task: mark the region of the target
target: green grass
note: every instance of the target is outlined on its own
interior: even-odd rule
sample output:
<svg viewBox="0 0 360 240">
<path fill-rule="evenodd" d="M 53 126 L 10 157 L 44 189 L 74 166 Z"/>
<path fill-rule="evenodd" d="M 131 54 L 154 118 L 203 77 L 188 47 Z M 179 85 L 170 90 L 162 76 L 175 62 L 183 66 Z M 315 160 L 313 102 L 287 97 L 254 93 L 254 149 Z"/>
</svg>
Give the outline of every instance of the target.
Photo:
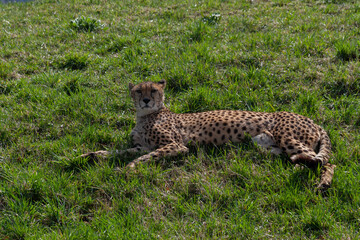
<svg viewBox="0 0 360 240">
<path fill-rule="evenodd" d="M 358 239 L 360 235 L 360 133 L 360 41 L 360 4 L 353 0 L 303 0 L 243 1 L 223 0 L 192 1 L 188 0 L 58 1 L 40 0 L 26 3 L 0 4 L 0 239 L 197 239 Z M 166 104 L 177 113 L 224 109 L 238 109 L 256 111 L 292 111 L 309 117 L 326 129 L 333 144 L 332 163 L 337 165 L 332 187 L 323 195 L 313 191 L 319 180 L 319 170 L 295 169 L 285 158 L 271 156 L 249 142 L 243 144 L 194 148 L 186 155 L 140 166 L 137 172 L 127 174 L 123 168 L 133 157 L 127 156 L 96 161 L 77 159 L 79 155 L 90 151 L 108 149 L 124 149 L 130 146 L 129 134 L 135 123 L 134 112 L 127 88 L 129 82 L 155 81 L 167 79 Z"/>
</svg>

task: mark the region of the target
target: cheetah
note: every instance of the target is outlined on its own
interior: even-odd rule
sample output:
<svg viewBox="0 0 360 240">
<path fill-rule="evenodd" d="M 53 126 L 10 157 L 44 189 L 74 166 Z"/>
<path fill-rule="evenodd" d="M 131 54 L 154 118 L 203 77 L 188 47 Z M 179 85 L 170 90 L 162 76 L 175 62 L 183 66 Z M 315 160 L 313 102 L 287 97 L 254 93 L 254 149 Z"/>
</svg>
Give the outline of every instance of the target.
<svg viewBox="0 0 360 240">
<path fill-rule="evenodd" d="M 175 156 L 181 153 L 186 153 L 190 150 L 186 146 L 200 144 L 209 144 L 220 145 L 229 142 L 241 142 L 248 136 L 261 147 L 268 149 L 275 154 L 285 153 L 289 156 L 292 163 L 305 165 L 311 168 L 322 165 L 322 173 L 319 188 L 329 187 L 333 176 L 335 165 L 329 163 L 331 148 L 330 140 L 325 130 L 306 117 L 291 112 L 261 112 L 226 110 L 219 110 L 195 113 L 177 114 L 167 109 L 164 104 L 164 91 L 166 84 L 165 79 L 158 82 L 144 82 L 136 85 L 129 83 L 130 94 L 136 109 L 136 125 L 130 134 L 133 141 L 134 147 L 126 150 L 113 152 L 105 151 L 90 152 L 80 157 L 94 157 L 99 156 L 106 157 L 111 154 L 136 153 L 146 153 L 127 164 L 127 168 L 134 168 L 137 164 L 170 156 Z"/>
</svg>

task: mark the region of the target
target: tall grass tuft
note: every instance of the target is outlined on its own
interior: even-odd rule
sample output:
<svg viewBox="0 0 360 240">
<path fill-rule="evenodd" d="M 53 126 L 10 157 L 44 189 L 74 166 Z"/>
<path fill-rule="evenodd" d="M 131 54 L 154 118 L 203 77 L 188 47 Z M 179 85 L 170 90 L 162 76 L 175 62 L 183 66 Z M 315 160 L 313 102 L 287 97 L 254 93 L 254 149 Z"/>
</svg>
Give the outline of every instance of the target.
<svg viewBox="0 0 360 240">
<path fill-rule="evenodd" d="M 87 54 L 83 55 L 79 53 L 70 53 L 62 57 L 55 63 L 58 68 L 62 69 L 77 70 L 81 70 L 85 69 L 88 65 L 90 61 L 90 60 Z"/>
<path fill-rule="evenodd" d="M 205 23 L 209 25 L 214 25 L 220 22 L 221 18 L 221 14 L 217 13 L 214 13 L 209 16 L 204 16 L 201 20 Z"/>
<path fill-rule="evenodd" d="M 336 51 L 336 57 L 340 60 L 345 61 L 349 61 L 359 59 L 360 51 L 360 46 L 358 42 L 352 41 L 340 41 L 335 45 Z"/>
<path fill-rule="evenodd" d="M 72 29 L 78 32 L 92 32 L 97 31 L 104 28 L 105 25 L 100 22 L 102 21 L 93 18 L 82 16 L 79 17 L 70 21 L 69 26 Z"/>
</svg>

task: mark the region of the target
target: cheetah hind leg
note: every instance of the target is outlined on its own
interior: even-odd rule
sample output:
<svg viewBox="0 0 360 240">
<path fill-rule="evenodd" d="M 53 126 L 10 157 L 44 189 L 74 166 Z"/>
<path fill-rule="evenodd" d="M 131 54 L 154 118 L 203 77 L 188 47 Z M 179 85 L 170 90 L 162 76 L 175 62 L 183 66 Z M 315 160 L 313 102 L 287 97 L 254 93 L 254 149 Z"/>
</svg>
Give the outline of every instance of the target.
<svg viewBox="0 0 360 240">
<path fill-rule="evenodd" d="M 287 147 L 286 152 L 290 157 L 290 160 L 295 164 L 301 164 L 305 165 L 310 168 L 315 168 L 320 165 L 321 166 L 323 166 L 323 162 L 320 160 L 316 158 L 316 154 L 314 150 L 306 146 L 301 142 L 297 140 L 293 139 Z"/>
<path fill-rule="evenodd" d="M 336 165 L 327 163 L 322 166 L 321 171 L 321 178 L 320 182 L 317 187 L 317 190 L 324 191 L 330 187 L 333 178 L 334 172 Z M 252 138 L 252 140 L 262 147 L 266 149 L 271 148 L 271 153 L 278 155 L 282 153 L 282 151 L 275 143 L 270 133 L 262 133 Z M 308 152 L 306 155 L 304 152 L 300 154 L 294 154 L 294 152 L 290 152 L 290 154 L 293 153 L 293 154 L 290 158 L 295 165 L 297 167 L 301 166 L 297 163 L 303 163 L 311 167 L 315 165 L 320 163 L 315 159 L 316 153 L 302 145 L 303 149 L 307 148 Z"/>
<path fill-rule="evenodd" d="M 282 150 L 277 146 L 270 133 L 262 133 L 252 138 L 253 142 L 254 142 L 258 143 L 256 144 L 267 150 L 270 150 L 271 153 L 276 155 L 280 155 L 282 152 Z"/>
</svg>

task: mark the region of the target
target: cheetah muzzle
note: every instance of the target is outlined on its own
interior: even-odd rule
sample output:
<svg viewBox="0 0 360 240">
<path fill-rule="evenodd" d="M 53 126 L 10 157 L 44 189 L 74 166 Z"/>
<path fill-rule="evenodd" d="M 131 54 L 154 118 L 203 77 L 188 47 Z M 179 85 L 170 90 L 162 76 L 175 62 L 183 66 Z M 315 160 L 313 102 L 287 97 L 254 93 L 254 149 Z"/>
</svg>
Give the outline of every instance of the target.
<svg viewBox="0 0 360 240">
<path fill-rule="evenodd" d="M 136 126 L 130 133 L 135 147 L 126 150 L 113 152 L 103 151 L 93 152 L 81 155 L 81 157 L 98 156 L 105 157 L 112 154 L 135 153 L 141 152 L 146 153 L 128 164 L 127 168 L 134 168 L 137 164 L 170 156 L 175 156 L 181 153 L 188 153 L 188 145 L 194 145 L 199 143 L 220 145 L 229 142 L 241 142 L 247 136 L 251 136 L 254 142 L 276 154 L 286 153 L 289 157 L 292 163 L 305 165 L 309 167 L 322 166 L 322 176 L 318 188 L 327 188 L 331 183 L 334 172 L 335 165 L 329 163 L 331 148 L 330 140 L 326 132 L 309 118 L 294 113 L 284 112 L 272 112 L 274 113 L 229 110 L 220 110 L 196 113 L 178 114 L 169 111 L 164 105 L 164 89 L 167 81 L 163 80 L 158 82 L 145 82 L 135 85 L 129 84 L 130 94 L 136 109 Z"/>
</svg>

